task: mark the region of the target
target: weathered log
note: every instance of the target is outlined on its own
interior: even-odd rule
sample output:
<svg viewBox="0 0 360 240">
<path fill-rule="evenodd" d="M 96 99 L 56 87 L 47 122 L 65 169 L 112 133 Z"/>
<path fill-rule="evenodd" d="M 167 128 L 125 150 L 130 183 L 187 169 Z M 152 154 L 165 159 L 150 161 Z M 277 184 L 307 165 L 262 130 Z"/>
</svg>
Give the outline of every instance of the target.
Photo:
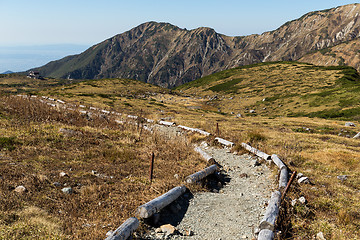
<svg viewBox="0 0 360 240">
<path fill-rule="evenodd" d="M 276 154 L 273 154 L 271 157 L 272 161 L 277 165 L 280 170 L 283 168 L 286 168 L 286 166 L 280 159 Z"/>
<path fill-rule="evenodd" d="M 279 188 L 282 192 L 286 187 L 288 182 L 288 171 L 287 167 L 285 167 L 280 170 L 279 184 Z"/>
<path fill-rule="evenodd" d="M 202 130 L 201 129 L 193 128 L 181 125 L 178 125 L 179 128 L 189 131 L 193 132 L 197 132 L 203 135 L 210 136 L 208 135 L 212 135 L 210 133 Z"/>
<path fill-rule="evenodd" d="M 187 127 L 188 126 L 178 125 L 178 129 L 179 128 L 189 131 L 193 131 L 193 128 Z"/>
<path fill-rule="evenodd" d="M 262 229 L 264 230 L 261 230 L 259 234 L 257 239 L 260 240 L 273 240 L 274 238 L 274 232 L 270 230 L 266 229 Z"/>
<path fill-rule="evenodd" d="M 174 201 L 186 191 L 186 187 L 184 185 L 180 186 L 179 186 L 172 189 L 166 193 L 138 207 L 136 211 L 136 216 L 142 218 L 148 218 L 152 216 L 154 214 L 158 212 L 165 207 Z"/>
<path fill-rule="evenodd" d="M 241 143 L 241 146 L 250 152 L 261 158 L 262 158 L 266 160 L 271 160 L 271 156 L 251 146 L 245 143 Z"/>
<path fill-rule="evenodd" d="M 275 223 L 279 213 L 279 209 L 281 198 L 281 193 L 278 191 L 274 191 L 276 192 L 273 192 L 268 206 L 267 208 L 264 216 L 260 223 L 260 225 L 259 227 L 261 230 L 266 229 L 273 231 L 274 231 L 275 227 Z"/>
<path fill-rule="evenodd" d="M 137 119 L 138 117 L 139 116 L 131 115 L 127 115 L 128 118 Z"/>
<path fill-rule="evenodd" d="M 128 219 L 119 227 L 109 236 L 104 240 L 124 240 L 128 239 L 131 235 L 139 226 L 139 220 L 136 218 L 133 217 Z"/>
<path fill-rule="evenodd" d="M 197 152 L 208 162 L 214 161 L 214 158 L 204 151 L 199 147 L 196 147 L 194 150 Z"/>
<path fill-rule="evenodd" d="M 194 131 L 206 136 L 210 136 L 212 134 L 210 133 L 200 129 L 196 129 L 195 127 Z"/>
<path fill-rule="evenodd" d="M 190 184 L 194 183 L 204 178 L 213 173 L 217 170 L 217 165 L 214 164 L 209 167 L 205 168 L 205 169 L 195 173 L 191 175 L 186 178 L 186 182 Z"/>
<path fill-rule="evenodd" d="M 218 137 L 217 137 L 214 139 L 223 145 L 224 145 L 228 147 L 233 147 L 234 145 L 234 143 Z"/>
<path fill-rule="evenodd" d="M 172 126 L 176 125 L 175 122 L 160 121 L 159 120 L 159 124 L 167 126 Z"/>
</svg>

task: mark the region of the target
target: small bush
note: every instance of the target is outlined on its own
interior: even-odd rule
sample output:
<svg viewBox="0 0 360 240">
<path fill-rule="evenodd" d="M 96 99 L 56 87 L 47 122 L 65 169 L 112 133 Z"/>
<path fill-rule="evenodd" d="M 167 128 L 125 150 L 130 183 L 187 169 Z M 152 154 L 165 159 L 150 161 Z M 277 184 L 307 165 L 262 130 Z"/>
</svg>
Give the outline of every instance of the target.
<svg viewBox="0 0 360 240">
<path fill-rule="evenodd" d="M 251 131 L 250 130 L 247 134 L 247 136 L 248 142 L 252 143 L 263 142 L 267 139 L 266 136 L 265 136 L 261 133 L 255 130 Z"/>
<path fill-rule="evenodd" d="M 15 146 L 16 142 L 14 137 L 0 137 L 0 149 L 5 149 L 11 151 L 15 149 Z"/>
</svg>

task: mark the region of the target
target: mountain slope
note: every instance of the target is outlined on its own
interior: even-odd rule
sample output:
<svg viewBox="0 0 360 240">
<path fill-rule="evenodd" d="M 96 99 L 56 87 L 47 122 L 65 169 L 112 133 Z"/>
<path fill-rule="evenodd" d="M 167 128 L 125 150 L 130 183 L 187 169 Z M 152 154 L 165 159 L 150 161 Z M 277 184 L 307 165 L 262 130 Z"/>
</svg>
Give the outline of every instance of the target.
<svg viewBox="0 0 360 240">
<path fill-rule="evenodd" d="M 329 66 L 347 65 L 352 66 L 360 72 L 360 38 L 356 39 L 348 42 L 342 43 L 333 47 L 322 49 L 313 53 L 308 54 L 298 60 L 300 61 L 318 65 Z"/>
<path fill-rule="evenodd" d="M 252 35 L 244 37 L 231 37 L 219 34 L 212 29 L 204 27 L 189 31 L 166 23 L 147 22 L 126 32 L 115 36 L 90 48 L 82 54 L 67 57 L 58 61 L 52 62 L 38 69 L 44 76 L 81 79 L 79 78 L 94 79 L 113 77 L 122 78 L 131 78 L 159 85 L 165 87 L 174 87 L 218 71 L 238 66 L 267 61 L 290 60 L 298 60 L 309 52 L 332 46 L 358 38 L 360 34 L 360 23 L 359 18 L 360 4 L 351 4 L 328 10 L 311 12 L 296 20 L 287 23 L 276 30 L 258 35 Z"/>
<path fill-rule="evenodd" d="M 266 117 L 287 116 L 303 116 L 329 118 L 341 118 L 353 120 L 360 120 L 360 98 L 358 94 L 360 90 L 360 77 L 355 69 L 347 66 L 325 67 L 315 66 L 310 64 L 295 62 L 267 62 L 235 68 L 216 73 L 180 86 L 176 89 L 185 94 L 197 96 L 201 96 L 203 100 L 202 109 L 213 111 L 217 111 L 227 114 L 232 113 L 252 116 L 257 115 Z"/>
</svg>

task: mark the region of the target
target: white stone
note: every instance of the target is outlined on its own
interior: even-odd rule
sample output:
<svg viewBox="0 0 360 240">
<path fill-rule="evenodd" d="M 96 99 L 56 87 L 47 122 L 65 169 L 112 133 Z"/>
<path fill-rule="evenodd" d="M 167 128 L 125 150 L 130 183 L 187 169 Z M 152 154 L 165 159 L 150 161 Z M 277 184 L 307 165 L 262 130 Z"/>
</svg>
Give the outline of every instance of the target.
<svg viewBox="0 0 360 240">
<path fill-rule="evenodd" d="M 22 185 L 20 185 L 16 187 L 14 191 L 20 193 L 22 193 L 26 191 L 26 188 Z"/>
<path fill-rule="evenodd" d="M 346 122 L 345 125 L 345 126 L 350 127 L 355 127 L 356 125 L 354 123 L 350 122 Z"/>
<path fill-rule="evenodd" d="M 73 189 L 70 187 L 66 187 L 62 189 L 62 192 L 66 194 L 72 194 L 73 193 Z"/>
<path fill-rule="evenodd" d="M 326 240 L 322 232 L 318 232 L 320 233 L 317 233 L 316 238 L 316 240 Z"/>
<path fill-rule="evenodd" d="M 298 199 L 300 203 L 305 204 L 306 202 L 305 196 L 304 198 L 303 196 Z"/>
<path fill-rule="evenodd" d="M 310 184 L 310 179 L 309 181 L 308 177 L 302 177 L 298 179 L 298 183 L 301 184 L 301 183 L 306 184 Z"/>
<path fill-rule="evenodd" d="M 60 177 L 64 177 L 67 176 L 68 178 L 68 174 L 64 172 L 60 172 L 59 175 Z"/>
</svg>

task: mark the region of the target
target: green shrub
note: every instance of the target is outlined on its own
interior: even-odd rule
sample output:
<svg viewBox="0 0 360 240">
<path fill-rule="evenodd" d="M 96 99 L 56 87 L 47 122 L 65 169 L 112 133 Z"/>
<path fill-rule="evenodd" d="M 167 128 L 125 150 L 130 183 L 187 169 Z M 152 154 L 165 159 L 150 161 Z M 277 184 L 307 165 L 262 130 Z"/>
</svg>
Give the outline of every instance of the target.
<svg viewBox="0 0 360 240">
<path fill-rule="evenodd" d="M 14 137 L 0 137 L 0 149 L 3 149 L 11 151 L 15 149 L 15 146 L 16 142 Z"/>
</svg>

